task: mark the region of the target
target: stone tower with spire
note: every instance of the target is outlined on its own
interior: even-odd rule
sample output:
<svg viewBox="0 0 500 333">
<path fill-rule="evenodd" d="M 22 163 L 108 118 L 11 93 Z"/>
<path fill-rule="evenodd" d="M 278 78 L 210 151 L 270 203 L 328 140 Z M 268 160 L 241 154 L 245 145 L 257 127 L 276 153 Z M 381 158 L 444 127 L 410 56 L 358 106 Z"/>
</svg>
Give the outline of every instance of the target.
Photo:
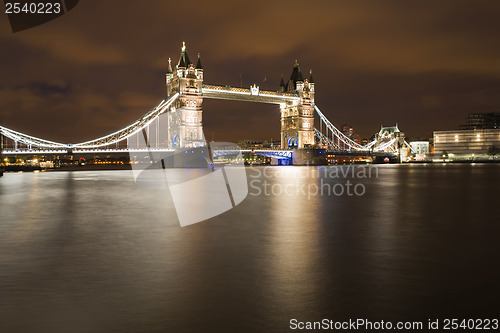
<svg viewBox="0 0 500 333">
<path fill-rule="evenodd" d="M 311 70 L 309 78 L 304 79 L 296 59 L 289 82 L 285 83 L 281 78 L 280 91 L 297 94 L 301 100 L 297 101 L 291 101 L 281 105 L 281 149 L 288 149 L 312 147 L 315 143 L 314 134 L 314 82 Z"/>
<path fill-rule="evenodd" d="M 202 94 L 203 76 L 203 70 L 199 53 L 196 65 L 192 63 L 188 56 L 185 43 L 183 42 L 181 53 L 177 64 L 173 69 L 170 58 L 166 75 L 166 82 L 167 98 L 179 92 L 179 98 L 172 104 L 171 109 L 168 115 L 168 140 L 170 148 L 190 148 L 204 146 L 206 145 L 202 125 L 202 106 L 203 98 Z"/>
</svg>

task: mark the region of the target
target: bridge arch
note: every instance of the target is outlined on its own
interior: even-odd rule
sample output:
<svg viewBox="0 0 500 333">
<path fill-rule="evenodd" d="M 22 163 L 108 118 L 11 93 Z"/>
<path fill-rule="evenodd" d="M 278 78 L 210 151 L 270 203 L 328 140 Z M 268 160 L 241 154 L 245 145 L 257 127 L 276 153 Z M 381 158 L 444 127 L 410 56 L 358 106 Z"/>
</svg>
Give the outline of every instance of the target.
<svg viewBox="0 0 500 333">
<path fill-rule="evenodd" d="M 298 140 L 296 136 L 291 136 L 293 137 L 289 137 L 287 143 L 287 148 L 290 149 L 296 149 L 298 146 Z"/>
</svg>

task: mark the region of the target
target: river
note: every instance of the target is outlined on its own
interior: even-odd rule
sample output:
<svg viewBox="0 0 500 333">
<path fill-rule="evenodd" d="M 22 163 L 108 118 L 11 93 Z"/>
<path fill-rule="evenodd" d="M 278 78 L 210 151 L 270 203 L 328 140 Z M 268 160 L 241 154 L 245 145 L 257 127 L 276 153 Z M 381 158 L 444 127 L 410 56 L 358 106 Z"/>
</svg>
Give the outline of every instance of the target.
<svg viewBox="0 0 500 333">
<path fill-rule="evenodd" d="M 326 318 L 337 321 L 361 318 L 390 321 L 459 318 L 499 318 L 500 242 L 500 166 L 492 164 L 436 164 L 432 165 L 384 165 L 377 167 L 359 167 L 349 174 L 337 167 L 247 167 L 249 193 L 245 200 L 229 211 L 206 221 L 181 228 L 169 192 L 136 186 L 130 171 L 7 173 L 0 180 L 0 332 L 291 332 L 289 320 L 316 321 Z M 360 168 L 372 171 L 363 176 Z"/>
</svg>

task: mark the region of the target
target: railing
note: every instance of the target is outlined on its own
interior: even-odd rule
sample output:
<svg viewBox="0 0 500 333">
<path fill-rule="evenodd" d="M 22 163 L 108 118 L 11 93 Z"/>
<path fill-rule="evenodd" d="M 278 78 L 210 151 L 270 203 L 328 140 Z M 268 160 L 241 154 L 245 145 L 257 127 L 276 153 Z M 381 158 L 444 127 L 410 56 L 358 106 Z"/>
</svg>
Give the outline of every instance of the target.
<svg viewBox="0 0 500 333">
<path fill-rule="evenodd" d="M 168 99 L 164 99 L 156 106 L 132 123 L 117 131 L 97 139 L 75 144 L 65 144 L 42 139 L 31 136 L 0 126 L 0 134 L 16 142 L 28 146 L 24 149 L 5 150 L 5 154 L 20 153 L 56 153 L 71 150 L 75 153 L 96 152 L 111 152 L 132 151 L 128 149 L 104 149 L 136 134 L 148 126 L 163 113 L 168 111 L 173 102 L 179 97 L 179 92 Z M 320 119 L 320 123 L 325 125 L 327 136 L 315 127 L 314 134 L 320 142 L 332 149 L 338 151 L 351 150 L 356 152 L 398 150 L 394 146 L 397 141 L 393 140 L 387 142 L 373 141 L 364 146 L 357 143 L 345 135 L 334 126 L 319 109 L 315 104 L 314 108 Z M 286 92 L 262 91 L 244 88 L 204 84 L 203 86 L 204 94 L 209 93 L 207 97 L 229 99 L 233 99 L 232 95 L 239 96 L 235 100 L 248 100 L 252 101 L 278 104 L 292 100 L 300 100 L 296 94 Z M 332 140 L 328 136 L 328 130 L 332 134 Z M 35 151 L 33 147 L 43 149 Z M 335 136 L 337 143 L 333 140 Z M 223 93 L 218 96 L 218 92 Z"/>
<path fill-rule="evenodd" d="M 314 132 L 316 137 L 320 140 L 320 142 L 327 146 L 329 148 L 335 150 L 342 150 L 341 147 L 328 138 L 316 128 L 314 128 Z"/>
<path fill-rule="evenodd" d="M 28 146 L 32 146 L 44 148 L 55 149 L 59 148 L 59 149 L 68 147 L 64 144 L 55 142 L 38 138 L 21 133 L 4 127 L 0 126 L 0 134 L 14 141 L 19 142 Z"/>
<path fill-rule="evenodd" d="M 0 134 L 14 141 L 25 145 L 29 147 L 38 147 L 44 149 L 76 149 L 80 148 L 89 149 L 97 148 L 112 145 L 124 140 L 140 131 L 147 126 L 162 113 L 168 110 L 171 104 L 178 98 L 179 94 L 177 93 L 167 100 L 165 99 L 145 114 L 127 126 L 113 133 L 97 139 L 77 144 L 64 144 L 42 139 L 24 134 L 4 127 L 0 126 Z"/>
<path fill-rule="evenodd" d="M 323 114 L 315 104 L 314 108 L 320 118 L 320 122 L 321 121 L 325 124 L 327 129 L 331 131 L 342 143 L 354 150 L 368 150 L 370 149 L 365 146 L 363 146 L 357 143 L 351 139 L 349 138 L 336 128 Z"/>
<path fill-rule="evenodd" d="M 179 94 L 177 93 L 167 100 L 165 99 L 147 113 L 129 125 L 113 133 L 103 137 L 93 140 L 73 145 L 71 147 L 78 148 L 95 148 L 112 145 L 124 140 L 131 136 L 136 134 L 147 126 L 162 113 L 168 110 L 169 106 L 178 98 Z"/>
<path fill-rule="evenodd" d="M 111 153 L 120 153 L 141 152 L 148 151 L 169 152 L 174 151 L 174 149 L 166 148 L 128 148 L 106 149 L 73 149 L 72 152 L 74 154 L 88 154 Z M 5 149 L 1 152 L 6 155 L 14 155 L 21 154 L 19 155 L 42 154 L 67 154 L 69 149 Z"/>
</svg>

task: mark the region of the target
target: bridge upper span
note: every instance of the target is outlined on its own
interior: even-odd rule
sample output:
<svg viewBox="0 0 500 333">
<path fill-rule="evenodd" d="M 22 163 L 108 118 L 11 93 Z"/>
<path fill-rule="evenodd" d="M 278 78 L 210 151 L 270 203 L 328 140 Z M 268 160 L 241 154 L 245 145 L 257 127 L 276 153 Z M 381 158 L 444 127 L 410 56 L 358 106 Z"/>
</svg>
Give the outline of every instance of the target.
<svg viewBox="0 0 500 333">
<path fill-rule="evenodd" d="M 283 104 L 287 102 L 299 101 L 300 98 L 297 94 L 280 92 L 261 90 L 255 85 L 249 88 L 239 88 L 235 87 L 204 84 L 202 88 L 203 96 L 205 98 L 220 99 L 226 100 L 241 101 L 256 102 L 272 104 Z"/>
</svg>

